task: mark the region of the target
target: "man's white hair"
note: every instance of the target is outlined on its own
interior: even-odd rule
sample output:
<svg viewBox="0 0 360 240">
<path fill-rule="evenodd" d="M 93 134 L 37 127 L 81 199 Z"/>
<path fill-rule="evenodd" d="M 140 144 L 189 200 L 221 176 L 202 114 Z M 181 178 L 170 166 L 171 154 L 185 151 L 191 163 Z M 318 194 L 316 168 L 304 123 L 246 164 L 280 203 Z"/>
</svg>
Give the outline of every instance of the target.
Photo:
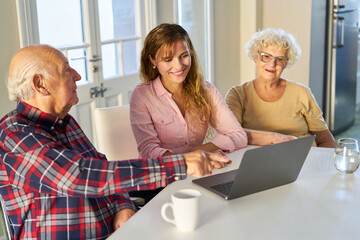
<svg viewBox="0 0 360 240">
<path fill-rule="evenodd" d="M 27 100 L 32 97 L 34 93 L 31 84 L 32 79 L 36 74 L 40 74 L 46 78 L 50 77 L 49 71 L 49 67 L 46 66 L 45 59 L 42 59 L 38 53 L 34 52 L 34 54 L 23 54 L 17 61 L 11 62 L 7 78 L 6 79 L 6 83 L 10 100 L 15 101 L 23 100 Z M 44 47 L 48 47 L 45 44 Z M 36 49 L 33 50 L 36 51 Z"/>
</svg>

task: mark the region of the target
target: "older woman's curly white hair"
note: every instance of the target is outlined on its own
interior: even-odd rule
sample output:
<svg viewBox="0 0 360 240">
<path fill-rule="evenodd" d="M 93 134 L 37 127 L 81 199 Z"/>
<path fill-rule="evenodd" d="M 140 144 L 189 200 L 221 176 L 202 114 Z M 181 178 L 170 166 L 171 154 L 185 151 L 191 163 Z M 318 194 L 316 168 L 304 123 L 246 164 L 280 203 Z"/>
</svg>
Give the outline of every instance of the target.
<svg viewBox="0 0 360 240">
<path fill-rule="evenodd" d="M 254 60 L 257 58 L 262 48 L 265 48 L 270 45 L 276 45 L 282 48 L 287 50 L 287 58 L 289 59 L 288 63 L 285 67 L 290 67 L 300 58 L 301 54 L 301 49 L 293 35 L 287 32 L 282 29 L 277 29 L 269 28 L 257 32 L 253 35 L 252 39 L 245 45 L 247 55 Z"/>
</svg>

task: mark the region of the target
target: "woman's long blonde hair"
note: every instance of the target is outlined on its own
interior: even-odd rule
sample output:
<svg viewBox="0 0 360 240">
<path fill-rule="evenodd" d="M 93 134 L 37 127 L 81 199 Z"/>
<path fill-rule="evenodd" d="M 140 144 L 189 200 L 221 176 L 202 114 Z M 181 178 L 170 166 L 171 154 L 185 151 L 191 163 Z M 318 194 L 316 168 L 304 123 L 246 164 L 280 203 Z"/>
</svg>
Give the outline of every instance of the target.
<svg viewBox="0 0 360 240">
<path fill-rule="evenodd" d="M 187 32 L 180 26 L 176 24 L 170 24 L 166 23 L 158 26 L 151 30 L 145 38 L 144 45 L 141 55 L 140 76 L 143 83 L 147 83 L 154 80 L 159 75 L 158 68 L 154 69 L 149 57 L 150 55 L 154 60 L 159 51 L 159 49 L 168 56 L 172 56 L 173 47 L 175 42 L 179 40 L 183 40 L 186 43 L 191 55 L 191 66 L 188 75 L 183 83 L 184 105 L 186 113 L 192 115 L 194 120 L 193 124 L 195 132 L 196 131 L 200 130 L 204 124 L 208 124 L 210 123 L 214 113 L 211 107 L 212 101 L 208 91 L 205 85 L 204 78 L 201 72 L 197 55 L 189 36 Z"/>
</svg>

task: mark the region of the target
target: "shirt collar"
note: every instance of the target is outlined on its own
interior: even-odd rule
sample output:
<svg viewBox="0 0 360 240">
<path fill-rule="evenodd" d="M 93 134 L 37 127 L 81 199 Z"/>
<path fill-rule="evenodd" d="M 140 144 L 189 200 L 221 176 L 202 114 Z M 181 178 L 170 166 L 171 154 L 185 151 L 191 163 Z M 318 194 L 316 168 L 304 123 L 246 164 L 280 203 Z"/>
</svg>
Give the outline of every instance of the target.
<svg viewBox="0 0 360 240">
<path fill-rule="evenodd" d="M 22 115 L 26 118 L 38 124 L 41 124 L 43 128 L 50 129 L 48 130 L 53 130 L 59 128 L 63 128 L 69 123 L 70 119 L 70 115 L 68 113 L 64 119 L 61 119 L 50 114 L 44 112 L 39 109 L 21 101 L 19 101 L 17 105 L 17 112 Z"/>
<path fill-rule="evenodd" d="M 167 91 L 165 87 L 163 85 L 160 79 L 160 76 L 157 77 L 157 78 L 152 81 L 155 91 L 158 97 L 166 94 L 170 94 L 171 96 L 171 93 Z"/>
</svg>

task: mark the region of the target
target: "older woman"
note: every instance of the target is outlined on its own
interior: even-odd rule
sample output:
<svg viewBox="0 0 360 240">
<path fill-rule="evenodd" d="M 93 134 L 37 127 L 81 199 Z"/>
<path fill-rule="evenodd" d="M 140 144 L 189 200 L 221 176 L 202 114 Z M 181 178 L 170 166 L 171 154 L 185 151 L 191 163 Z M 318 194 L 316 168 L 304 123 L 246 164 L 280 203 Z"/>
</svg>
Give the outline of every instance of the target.
<svg viewBox="0 0 360 240">
<path fill-rule="evenodd" d="M 316 134 L 316 145 L 320 147 L 334 147 L 334 138 L 328 129 L 327 125 L 323 119 L 322 112 L 318 106 L 309 88 L 295 82 L 280 77 L 284 69 L 294 64 L 300 57 L 301 51 L 294 37 L 290 34 L 281 29 L 265 29 L 254 34 L 253 38 L 247 43 L 246 48 L 248 56 L 253 59 L 256 65 L 256 79 L 231 88 L 228 92 L 226 98 L 226 102 L 240 123 L 244 128 L 257 129 L 263 131 L 271 131 L 294 136 L 298 138 Z"/>
</svg>

